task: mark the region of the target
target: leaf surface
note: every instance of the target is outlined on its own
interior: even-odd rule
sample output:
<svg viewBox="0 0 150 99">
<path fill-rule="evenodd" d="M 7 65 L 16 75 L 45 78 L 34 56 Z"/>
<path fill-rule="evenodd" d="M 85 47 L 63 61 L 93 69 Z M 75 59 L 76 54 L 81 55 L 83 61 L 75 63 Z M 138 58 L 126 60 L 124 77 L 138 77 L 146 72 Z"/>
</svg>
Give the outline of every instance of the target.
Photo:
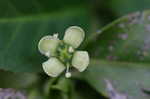
<svg viewBox="0 0 150 99">
<path fill-rule="evenodd" d="M 130 14 L 119 19 L 108 25 L 100 30 L 96 33 L 91 36 L 87 42 L 85 48 L 89 50 L 91 57 L 94 57 L 98 60 L 94 61 L 91 61 L 91 65 L 90 65 L 88 70 L 85 73 L 83 77 L 95 88 L 100 92 L 102 92 L 104 95 L 108 96 L 108 92 L 107 95 L 106 94 L 106 87 L 105 89 L 106 83 L 103 82 L 105 79 L 112 80 L 113 84 L 117 87 L 115 88 L 120 92 L 126 92 L 129 97 L 129 99 L 149 99 L 150 97 L 141 91 L 142 87 L 147 88 L 150 86 L 150 78 L 149 80 L 150 72 L 150 65 L 149 67 L 150 61 L 150 12 L 148 9 L 147 11 Z"/>
</svg>

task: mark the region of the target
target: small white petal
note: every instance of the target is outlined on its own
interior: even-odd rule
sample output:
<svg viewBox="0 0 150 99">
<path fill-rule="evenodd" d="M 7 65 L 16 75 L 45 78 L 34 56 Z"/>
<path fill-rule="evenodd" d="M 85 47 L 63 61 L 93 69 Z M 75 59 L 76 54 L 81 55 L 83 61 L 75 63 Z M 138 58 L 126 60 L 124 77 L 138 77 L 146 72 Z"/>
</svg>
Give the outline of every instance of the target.
<svg viewBox="0 0 150 99">
<path fill-rule="evenodd" d="M 72 26 L 68 28 L 65 33 L 64 40 L 65 43 L 69 44 L 75 48 L 79 47 L 83 40 L 84 40 L 85 34 L 85 33 L 82 28 L 76 26 Z"/>
<path fill-rule="evenodd" d="M 52 36 L 46 36 L 42 38 L 39 42 L 38 47 L 40 52 L 45 55 L 50 57 L 50 54 L 52 57 L 55 53 L 57 47 L 60 41 L 60 40 Z"/>
<path fill-rule="evenodd" d="M 61 73 L 63 72 L 65 68 L 64 64 L 60 62 L 57 58 L 52 58 L 54 57 L 51 58 L 47 61 L 42 64 L 43 66 L 44 71 L 50 76 L 55 77 L 56 77 Z"/>
<path fill-rule="evenodd" d="M 89 64 L 89 57 L 88 52 L 84 51 L 76 51 L 73 56 L 72 62 L 72 66 L 79 70 L 81 72 L 85 70 Z"/>
</svg>

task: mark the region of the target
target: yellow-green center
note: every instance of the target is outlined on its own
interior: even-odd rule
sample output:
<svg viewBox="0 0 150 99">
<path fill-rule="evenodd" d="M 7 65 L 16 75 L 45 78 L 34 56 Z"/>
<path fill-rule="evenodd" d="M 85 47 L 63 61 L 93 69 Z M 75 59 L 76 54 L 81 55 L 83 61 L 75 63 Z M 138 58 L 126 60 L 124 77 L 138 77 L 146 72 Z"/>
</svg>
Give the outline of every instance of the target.
<svg viewBox="0 0 150 99">
<path fill-rule="evenodd" d="M 70 64 L 72 59 L 73 53 L 74 52 L 69 52 L 69 47 L 71 47 L 71 46 L 67 44 L 62 41 L 58 46 L 57 49 L 56 54 L 57 58 L 61 61 L 66 65 L 69 63 Z"/>
</svg>

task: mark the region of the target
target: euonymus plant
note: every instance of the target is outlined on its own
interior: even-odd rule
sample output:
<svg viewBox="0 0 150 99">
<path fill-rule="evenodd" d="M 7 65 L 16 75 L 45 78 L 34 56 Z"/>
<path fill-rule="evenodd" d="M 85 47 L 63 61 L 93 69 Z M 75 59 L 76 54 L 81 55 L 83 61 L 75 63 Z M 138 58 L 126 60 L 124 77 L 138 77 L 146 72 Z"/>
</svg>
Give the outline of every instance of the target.
<svg viewBox="0 0 150 99">
<path fill-rule="evenodd" d="M 150 8 L 150 0 L 93 0 L 89 2 L 86 0 L 0 0 L 0 99 L 18 98 L 23 99 L 25 98 L 30 99 L 109 99 L 150 99 L 150 21 L 150 11 L 145 9 Z M 139 11 L 137 13 L 130 13 L 135 11 Z"/>
</svg>

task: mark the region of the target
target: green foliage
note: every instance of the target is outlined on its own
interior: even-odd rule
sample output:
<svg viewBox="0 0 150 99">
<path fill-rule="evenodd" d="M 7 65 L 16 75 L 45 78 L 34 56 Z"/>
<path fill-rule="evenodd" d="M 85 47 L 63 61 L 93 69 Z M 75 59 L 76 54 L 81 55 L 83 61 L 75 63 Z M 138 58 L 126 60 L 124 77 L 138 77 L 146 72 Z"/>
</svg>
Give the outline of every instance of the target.
<svg viewBox="0 0 150 99">
<path fill-rule="evenodd" d="M 149 99 L 149 95 L 148 97 L 145 93 L 145 96 L 143 91 L 142 93 L 142 89 L 145 88 L 149 88 L 150 84 L 150 78 L 149 80 L 150 72 L 149 74 L 150 68 L 148 64 L 145 64 L 132 63 L 124 62 L 114 62 L 106 61 L 100 60 L 102 61 L 97 60 L 93 60 L 90 66 L 91 66 L 84 74 L 83 76 L 89 83 L 91 85 L 98 91 L 103 93 L 103 95 L 108 96 L 108 92 L 106 90 L 106 82 L 103 80 L 108 80 L 112 81 L 112 85 L 113 83 L 115 87 L 119 92 L 123 92 L 125 93 L 130 97 L 127 99 Z"/>
<path fill-rule="evenodd" d="M 145 10 L 145 9 L 149 8 L 150 1 L 146 0 L 111 0 L 106 2 L 105 0 L 96 0 L 89 2 L 85 0 L 22 0 L 1 0 L 0 3 L 0 67 L 0 88 L 15 88 L 26 91 L 29 99 L 105 99 L 101 95 L 108 97 L 108 93 L 106 90 L 106 82 L 103 80 L 110 80 L 115 87 L 117 91 L 121 93 L 124 92 L 129 96 L 129 99 L 149 99 L 149 94 L 144 93 L 142 89 L 144 88 L 148 93 L 150 86 L 150 69 L 149 65 L 150 59 L 150 10 Z M 40 54 L 37 47 L 40 39 L 46 35 L 51 35 L 58 32 L 61 39 L 66 28 L 73 25 L 80 26 L 85 30 L 87 39 L 85 43 L 81 46 L 83 50 L 87 50 L 90 54 L 91 62 L 88 68 L 88 70 L 82 73 L 73 73 L 73 78 L 69 79 L 65 79 L 63 74 L 57 78 L 50 78 L 43 73 L 42 64 L 47 59 Z M 137 12 L 123 17 L 113 22 L 113 20 L 120 16 L 127 14 L 134 11 L 140 11 L 144 10 L 143 12 Z M 107 24 L 104 28 L 100 29 L 103 24 Z"/>
<path fill-rule="evenodd" d="M 78 8 L 75 6 L 79 6 L 83 4 L 84 4 L 85 7 L 86 5 L 86 4 L 85 0 L 78 0 L 74 1 L 66 0 L 61 0 L 63 1 L 57 0 L 53 1 L 47 0 L 24 0 L 26 1 L 20 0 L 1 0 L 0 3 L 1 8 L 0 11 L 0 17 L 3 18 L 10 18 L 29 16 L 36 15 L 40 15 L 38 14 L 42 15 L 48 13 L 50 13 L 63 10 L 68 9 L 70 7 L 74 7 Z"/>
<path fill-rule="evenodd" d="M 99 32 L 93 36 L 87 44 L 86 48 L 90 50 L 89 51 L 93 57 L 97 58 L 97 60 L 96 61 L 92 61 L 91 66 L 88 70 L 84 75 L 84 78 L 94 87 L 100 92 L 102 92 L 106 94 L 105 87 L 106 83 L 104 83 L 104 80 L 107 79 L 114 81 L 119 91 L 121 91 L 125 92 L 130 96 L 129 99 L 141 99 L 148 99 L 148 96 L 144 95 L 143 96 L 142 88 L 150 86 L 150 81 L 148 77 L 150 76 L 149 70 L 150 70 L 149 64 L 150 60 L 150 45 L 149 47 L 150 41 L 149 37 L 150 35 L 150 26 L 149 28 L 150 18 L 149 20 L 150 13 L 149 11 L 145 11 L 143 12 L 137 12 L 121 18 L 105 27 Z M 105 61 L 100 61 L 103 60 Z"/>
<path fill-rule="evenodd" d="M 102 58 L 108 60 L 116 60 L 117 58 L 117 61 L 136 62 L 149 63 L 150 57 L 150 52 L 149 54 L 150 48 L 149 44 L 150 42 L 149 38 L 150 34 L 150 29 L 149 25 L 150 21 L 149 18 L 150 12 L 148 11 L 144 11 L 146 12 L 139 12 L 131 14 L 127 16 L 123 17 L 112 23 L 101 29 L 102 30 L 98 32 L 91 37 L 86 46 L 86 49 L 88 49 L 92 56 L 98 58 Z"/>
<path fill-rule="evenodd" d="M 22 15 L 15 17 L 7 18 L 8 17 L 2 18 L 0 20 L 0 46 L 1 44 L 0 51 L 0 55 L 1 53 L 0 60 L 0 68 L 6 70 L 17 72 L 38 72 L 42 70 L 41 65 L 41 63 L 45 60 L 39 53 L 37 49 L 37 45 L 39 41 L 44 35 L 48 35 L 59 32 L 60 33 L 65 33 L 62 31 L 66 31 L 64 29 L 69 26 L 74 24 L 84 26 L 82 27 L 87 27 L 87 25 L 82 25 L 89 22 L 85 16 L 89 16 L 85 8 L 77 5 L 77 7 L 71 7 L 67 9 L 62 9 L 56 13 L 56 12 L 47 13 L 47 14 L 43 12 L 39 12 L 38 15 L 28 13 L 29 15 L 22 16 L 24 15 Z M 21 10 L 21 9 L 18 3 L 13 5 L 14 4 L 9 1 L 8 2 L 16 9 Z M 7 15 L 11 14 L 11 12 L 14 14 L 13 9 L 9 9 L 10 11 L 7 11 Z M 31 6 L 32 10 L 34 10 L 34 6 L 29 3 Z M 30 1 L 26 1 L 24 2 L 28 3 Z M 27 9 L 23 9 L 27 11 L 29 10 Z M 1 5 L 4 3 L 0 3 Z M 45 5 L 41 5 L 41 7 L 43 6 Z M 2 10 L 1 13 L 3 13 Z M 5 6 L 5 1 L 4 4 Z M 37 3 L 32 3 L 35 4 Z"/>
</svg>

